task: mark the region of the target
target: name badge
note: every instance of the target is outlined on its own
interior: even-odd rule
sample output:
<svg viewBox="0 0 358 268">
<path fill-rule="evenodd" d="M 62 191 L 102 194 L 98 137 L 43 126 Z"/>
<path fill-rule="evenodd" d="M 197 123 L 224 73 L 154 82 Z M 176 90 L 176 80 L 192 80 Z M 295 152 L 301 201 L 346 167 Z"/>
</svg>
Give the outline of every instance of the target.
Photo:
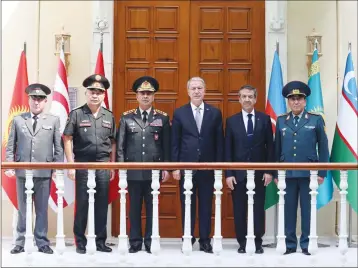
<svg viewBox="0 0 358 268">
<path fill-rule="evenodd" d="M 310 129 L 315 129 L 315 126 L 304 126 L 305 128 Z"/>
<path fill-rule="evenodd" d="M 112 128 L 111 123 L 105 123 L 103 120 L 102 127 L 111 129 Z"/>
<path fill-rule="evenodd" d="M 91 127 L 91 123 L 90 122 L 88 123 L 81 123 L 80 122 L 79 127 Z"/>
<path fill-rule="evenodd" d="M 150 126 L 163 126 L 162 119 L 155 119 L 154 121 L 150 123 Z"/>
</svg>

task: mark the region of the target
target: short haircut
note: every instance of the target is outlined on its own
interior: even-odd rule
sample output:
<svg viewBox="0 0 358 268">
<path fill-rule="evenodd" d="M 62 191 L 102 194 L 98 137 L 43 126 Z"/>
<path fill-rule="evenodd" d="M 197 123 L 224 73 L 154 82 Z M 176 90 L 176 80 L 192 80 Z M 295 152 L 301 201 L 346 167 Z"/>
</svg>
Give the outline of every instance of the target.
<svg viewBox="0 0 358 268">
<path fill-rule="evenodd" d="M 242 86 L 241 86 L 238 92 L 239 96 L 241 95 L 240 92 L 241 90 L 246 89 L 251 90 L 249 91 L 254 91 L 254 95 L 256 99 L 257 95 L 257 89 L 253 86 L 249 84 L 247 84 Z"/>
<path fill-rule="evenodd" d="M 189 79 L 187 83 L 187 89 L 189 89 L 190 83 L 193 81 L 200 81 L 203 85 L 205 89 L 206 87 L 206 85 L 204 79 L 203 79 L 200 77 L 193 77 Z"/>
</svg>

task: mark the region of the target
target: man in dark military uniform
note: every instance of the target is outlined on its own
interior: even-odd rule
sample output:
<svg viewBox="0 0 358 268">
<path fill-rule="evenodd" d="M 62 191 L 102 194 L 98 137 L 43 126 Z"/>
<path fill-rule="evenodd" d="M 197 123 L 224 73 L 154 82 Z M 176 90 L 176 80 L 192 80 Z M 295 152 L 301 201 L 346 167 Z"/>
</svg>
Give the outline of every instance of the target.
<svg viewBox="0 0 358 268">
<path fill-rule="evenodd" d="M 71 111 L 64 132 L 64 144 L 66 157 L 68 162 L 115 162 L 115 144 L 116 131 L 115 122 L 112 112 L 101 106 L 104 99 L 105 91 L 110 85 L 108 80 L 103 76 L 96 74 L 90 76 L 83 81 L 83 85 L 86 89 L 87 103 Z M 113 250 L 105 245 L 107 234 L 106 228 L 107 224 L 108 197 L 109 183 L 114 177 L 114 171 L 104 170 L 96 170 L 95 217 L 95 230 L 97 251 L 108 252 Z M 85 232 L 87 224 L 88 210 L 88 196 L 87 189 L 88 170 L 68 170 L 68 175 L 70 179 L 75 179 L 76 189 L 76 210 L 74 222 L 74 232 L 76 243 L 76 252 L 82 254 L 86 253 L 86 248 L 87 240 L 85 236 Z M 74 155 L 74 160 L 72 154 L 72 148 Z"/>
<path fill-rule="evenodd" d="M 169 116 L 160 110 L 154 109 L 152 105 L 155 93 L 159 88 L 159 83 L 153 78 L 148 76 L 144 76 L 137 79 L 134 83 L 132 88 L 136 95 L 139 107 L 123 113 L 120 120 L 117 139 L 117 162 L 170 162 L 170 129 Z M 151 170 L 127 170 L 128 184 L 128 189 L 130 201 L 130 209 L 129 213 L 130 223 L 130 229 L 129 240 L 130 246 L 129 253 L 136 253 L 142 249 L 143 239 L 141 229 L 141 212 L 143 197 L 146 207 L 146 226 L 144 240 L 145 250 L 150 253 L 152 229 L 152 200 L 151 187 L 152 175 Z M 168 171 L 163 171 L 162 176 L 163 182 L 167 181 L 169 177 Z"/>
<path fill-rule="evenodd" d="M 305 110 L 306 102 L 306 97 L 310 96 L 311 90 L 305 83 L 298 81 L 291 81 L 283 89 L 282 93 L 284 97 L 288 98 L 288 102 L 291 112 L 278 117 L 276 126 L 275 145 L 276 161 L 281 162 L 327 162 L 329 158 L 328 142 L 325 130 L 325 124 L 321 115 L 310 113 Z M 309 186 L 310 180 L 310 171 L 306 170 L 288 170 L 286 173 L 285 215 L 286 254 L 290 254 L 296 252 L 297 244 L 296 227 L 298 199 L 300 199 L 301 215 L 301 226 L 302 234 L 300 238 L 300 246 L 304 255 L 311 255 L 308 251 L 310 228 L 310 190 Z M 327 172 L 322 170 L 318 172 L 318 183 L 321 184 Z"/>
</svg>

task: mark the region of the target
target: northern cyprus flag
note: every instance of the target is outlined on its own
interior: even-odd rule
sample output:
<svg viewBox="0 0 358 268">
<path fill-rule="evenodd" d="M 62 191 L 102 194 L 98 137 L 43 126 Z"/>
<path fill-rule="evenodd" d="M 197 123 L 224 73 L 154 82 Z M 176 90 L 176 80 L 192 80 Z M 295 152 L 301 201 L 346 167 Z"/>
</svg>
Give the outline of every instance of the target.
<svg viewBox="0 0 358 268">
<path fill-rule="evenodd" d="M 345 162 L 356 163 L 358 159 L 357 146 L 357 139 L 358 129 L 357 122 L 358 118 L 357 87 L 352 58 L 351 51 L 349 51 L 346 64 L 342 93 L 340 99 L 337 122 L 331 154 L 331 162 Z M 357 191 L 358 187 L 357 180 L 357 170 L 350 170 L 348 173 L 348 193 L 347 198 L 354 211 L 357 212 Z M 334 181 L 339 188 L 340 180 L 340 170 L 332 171 Z"/>
</svg>

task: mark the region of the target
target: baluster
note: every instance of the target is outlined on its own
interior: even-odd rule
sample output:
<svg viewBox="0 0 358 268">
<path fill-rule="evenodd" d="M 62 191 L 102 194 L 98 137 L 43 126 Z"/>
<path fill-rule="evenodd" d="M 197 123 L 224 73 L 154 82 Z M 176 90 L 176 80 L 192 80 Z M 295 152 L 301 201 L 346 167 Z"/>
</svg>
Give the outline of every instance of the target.
<svg viewBox="0 0 358 268">
<path fill-rule="evenodd" d="M 341 195 L 340 204 L 340 214 L 339 235 L 339 248 L 340 252 L 343 258 L 346 253 L 347 253 L 348 249 L 347 238 L 348 238 L 347 231 L 347 200 L 347 191 L 348 185 L 347 181 L 348 173 L 346 170 L 341 170 L 340 173 L 340 197 Z"/>
<path fill-rule="evenodd" d="M 254 182 L 255 175 L 255 171 L 253 170 L 247 170 L 247 184 L 246 184 L 248 199 L 248 216 L 247 233 L 247 237 L 246 235 L 247 241 L 246 250 L 249 255 L 252 255 L 255 251 L 255 244 L 254 240 L 255 236 L 254 237 L 253 227 L 254 223 L 253 218 L 254 201 L 253 197 L 255 193 L 254 189 L 255 187 L 255 180 Z"/>
<path fill-rule="evenodd" d="M 310 173 L 310 182 L 309 186 L 311 190 L 310 192 L 311 198 L 311 222 L 310 227 L 309 244 L 308 249 L 311 254 L 315 254 L 317 252 L 318 246 L 316 229 L 317 221 L 317 217 L 316 219 L 317 213 L 316 205 L 317 203 L 317 197 L 318 191 L 317 193 L 318 185 L 318 170 L 311 170 Z"/>
<path fill-rule="evenodd" d="M 96 191 L 95 189 L 96 185 L 95 176 L 95 170 L 88 170 L 88 176 L 87 187 L 89 188 L 87 191 L 89 195 L 89 199 L 88 220 L 88 229 L 87 242 L 88 240 L 87 246 L 87 250 L 90 255 L 93 255 L 96 251 L 95 235 L 95 231 L 94 224 L 95 226 L 94 210 L 94 206 L 95 200 L 94 195 Z"/>
<path fill-rule="evenodd" d="M 286 185 L 285 181 L 286 171 L 284 170 L 279 170 L 278 173 L 278 185 L 279 193 L 278 191 L 279 196 L 278 211 L 278 226 L 277 243 L 276 252 L 280 254 L 284 254 L 286 250 L 285 237 L 285 223 L 284 219 L 285 217 L 284 213 L 285 201 L 284 197 L 286 193 L 285 191 Z"/>
<path fill-rule="evenodd" d="M 27 254 L 31 254 L 34 250 L 33 236 L 32 229 L 32 204 L 33 200 L 32 195 L 35 192 L 32 190 L 34 186 L 33 177 L 33 170 L 25 170 L 25 175 L 26 179 L 25 184 L 25 188 L 26 188 L 25 192 L 27 196 L 26 203 L 26 227 L 25 242 L 24 249 Z"/>
<path fill-rule="evenodd" d="M 152 235 L 151 250 L 152 254 L 156 255 L 159 253 L 160 249 L 160 245 L 159 226 L 159 204 L 158 195 L 160 194 L 159 190 L 160 186 L 159 179 L 160 171 L 158 170 L 152 170 L 152 180 L 151 187 L 153 191 L 151 192 L 153 196 L 153 208 L 152 229 Z"/>
<path fill-rule="evenodd" d="M 120 189 L 119 191 L 120 195 L 120 233 L 118 236 L 119 241 L 118 246 L 118 250 L 121 255 L 124 255 L 128 253 L 128 245 L 126 231 L 126 197 L 127 189 L 126 191 L 127 185 L 127 170 L 119 170 L 119 181 L 118 185 Z"/>
<path fill-rule="evenodd" d="M 191 234 L 191 196 L 192 192 L 191 190 L 193 186 L 192 181 L 192 170 L 185 170 L 184 182 L 184 186 L 185 192 L 184 190 L 185 198 L 185 210 L 184 215 L 185 213 L 184 230 L 182 252 L 187 256 L 192 253 Z"/>
<path fill-rule="evenodd" d="M 215 229 L 213 245 L 213 250 L 214 254 L 219 255 L 222 251 L 222 245 L 221 224 L 221 201 L 222 191 L 221 191 L 223 186 L 222 181 L 222 170 L 215 170 L 215 181 L 214 185 L 215 191 L 214 193 L 216 197 L 215 198 Z"/>
<path fill-rule="evenodd" d="M 64 230 L 63 219 L 64 221 L 63 214 L 63 206 L 64 184 L 64 171 L 62 170 L 56 170 L 56 177 L 55 181 L 57 190 L 56 192 L 57 194 L 57 225 L 56 246 L 56 250 L 58 254 L 62 255 L 65 249 L 65 239 Z"/>
</svg>

